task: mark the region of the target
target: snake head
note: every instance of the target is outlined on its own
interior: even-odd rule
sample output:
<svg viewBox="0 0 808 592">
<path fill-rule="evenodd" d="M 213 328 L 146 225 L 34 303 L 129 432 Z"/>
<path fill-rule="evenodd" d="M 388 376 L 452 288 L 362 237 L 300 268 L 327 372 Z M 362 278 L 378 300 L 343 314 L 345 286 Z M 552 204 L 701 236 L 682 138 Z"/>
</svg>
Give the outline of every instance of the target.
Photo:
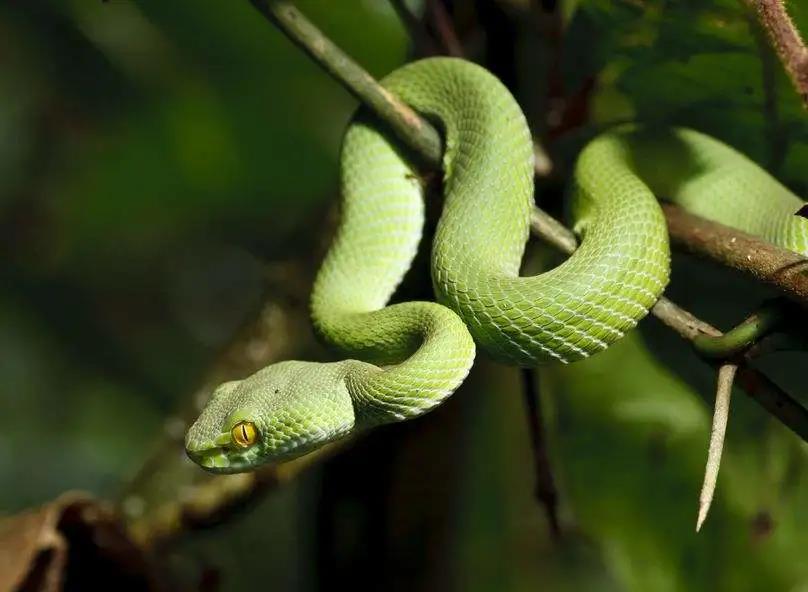
<svg viewBox="0 0 808 592">
<path fill-rule="evenodd" d="M 291 459 L 347 435 L 354 426 L 355 418 L 353 404 L 344 381 L 345 375 L 343 365 L 293 361 L 287 361 L 271 365 L 243 380 L 225 383 L 219 386 L 198 419 L 193 424 L 186 435 L 185 446 L 188 456 L 206 470 L 216 473 L 233 473 L 249 471 L 264 463 Z"/>
</svg>

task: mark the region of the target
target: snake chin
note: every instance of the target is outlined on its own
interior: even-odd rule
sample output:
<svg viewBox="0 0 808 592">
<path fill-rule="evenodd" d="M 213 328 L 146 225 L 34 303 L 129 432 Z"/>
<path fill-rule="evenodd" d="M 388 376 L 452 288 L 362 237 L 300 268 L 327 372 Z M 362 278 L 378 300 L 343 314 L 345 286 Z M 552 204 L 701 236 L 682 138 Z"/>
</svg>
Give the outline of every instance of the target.
<svg viewBox="0 0 808 592">
<path fill-rule="evenodd" d="M 253 469 L 256 465 L 256 459 L 251 457 L 252 455 L 234 453 L 223 447 L 211 443 L 207 446 L 199 447 L 186 447 L 186 452 L 191 459 L 206 470 L 212 473 L 226 474 L 244 472 Z"/>
</svg>

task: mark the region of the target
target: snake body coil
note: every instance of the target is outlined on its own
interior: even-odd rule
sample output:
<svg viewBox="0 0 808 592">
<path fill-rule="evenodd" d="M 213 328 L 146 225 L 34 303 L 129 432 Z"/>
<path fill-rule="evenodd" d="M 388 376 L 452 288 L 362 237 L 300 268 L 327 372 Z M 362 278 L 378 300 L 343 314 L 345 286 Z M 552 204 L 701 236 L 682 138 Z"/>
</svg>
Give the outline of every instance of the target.
<svg viewBox="0 0 808 592">
<path fill-rule="evenodd" d="M 324 342 L 351 359 L 328 364 L 291 361 L 274 364 L 244 380 L 222 384 L 188 434 L 185 446 L 191 458 L 212 472 L 242 472 L 269 460 L 294 457 L 358 429 L 417 416 L 439 404 L 461 384 L 473 363 L 476 343 L 490 355 L 506 363 L 531 366 L 547 362 L 572 362 L 606 349 L 642 318 L 661 294 L 669 277 L 669 247 L 664 219 L 656 195 L 676 202 L 690 211 L 758 235 L 785 248 L 808 254 L 808 222 L 793 215 L 804 203 L 748 159 L 718 141 L 689 129 L 654 134 L 625 126 L 596 138 L 581 152 L 574 174 L 569 211 L 574 230 L 582 239 L 580 248 L 559 267 L 535 277 L 518 276 L 528 233 L 533 190 L 532 140 L 522 111 L 505 87 L 483 68 L 458 59 L 434 58 L 407 65 L 383 80 L 384 86 L 443 128 L 445 138 L 444 175 L 445 204 L 432 247 L 432 279 L 438 302 L 386 304 L 410 265 L 420 240 L 424 218 L 422 187 L 411 164 L 372 116 L 361 110 L 346 132 L 342 154 L 342 209 L 339 230 L 318 275 L 310 304 L 315 329 Z"/>
</svg>

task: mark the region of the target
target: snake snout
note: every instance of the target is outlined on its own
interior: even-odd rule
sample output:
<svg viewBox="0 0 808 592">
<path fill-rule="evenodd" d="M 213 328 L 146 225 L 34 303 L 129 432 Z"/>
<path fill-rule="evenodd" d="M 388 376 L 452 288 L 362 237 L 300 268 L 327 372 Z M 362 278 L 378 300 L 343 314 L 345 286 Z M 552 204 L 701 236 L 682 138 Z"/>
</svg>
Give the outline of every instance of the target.
<svg viewBox="0 0 808 592">
<path fill-rule="evenodd" d="M 185 446 L 186 453 L 190 459 L 204 468 L 213 470 L 218 469 L 224 469 L 230 466 L 230 461 L 223 447 L 213 438 L 208 434 L 200 434 L 194 425 L 186 437 Z"/>
<path fill-rule="evenodd" d="M 220 447 L 206 448 L 208 449 L 198 450 L 186 449 L 188 456 L 195 462 L 204 468 L 212 470 L 221 469 L 226 469 L 230 467 L 230 460 Z"/>
<path fill-rule="evenodd" d="M 191 460 L 209 472 L 218 473 L 231 473 L 240 472 L 250 467 L 251 464 L 246 452 L 242 452 L 221 444 L 221 438 L 204 441 L 187 442 L 185 447 L 186 453 Z"/>
</svg>

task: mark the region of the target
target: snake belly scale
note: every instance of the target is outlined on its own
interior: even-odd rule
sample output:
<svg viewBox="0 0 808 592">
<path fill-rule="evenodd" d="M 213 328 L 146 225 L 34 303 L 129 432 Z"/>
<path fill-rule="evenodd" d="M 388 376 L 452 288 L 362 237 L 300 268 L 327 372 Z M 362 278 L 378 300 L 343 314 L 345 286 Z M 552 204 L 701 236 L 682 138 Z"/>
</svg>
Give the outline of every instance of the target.
<svg viewBox="0 0 808 592">
<path fill-rule="evenodd" d="M 347 360 L 331 363 L 290 361 L 273 364 L 245 379 L 221 384 L 186 436 L 186 449 L 193 460 L 213 472 L 243 472 L 266 462 L 298 456 L 353 432 L 380 424 L 416 417 L 438 405 L 462 383 L 475 359 L 475 344 L 500 362 L 524 366 L 580 360 L 607 348 L 637 324 L 663 292 L 669 278 L 669 248 L 665 223 L 656 195 L 675 201 L 693 212 L 742 229 L 802 253 L 808 252 L 808 221 L 793 216 L 803 202 L 744 156 L 714 139 L 689 129 L 650 133 L 634 127 L 617 128 L 592 140 L 580 154 L 574 172 L 568 207 L 570 222 L 582 241 L 579 249 L 560 266 L 534 277 L 519 277 L 533 200 L 533 157 L 531 136 L 522 111 L 507 89 L 484 68 L 456 58 L 431 58 L 406 65 L 389 75 L 382 84 L 440 127 L 444 134 L 444 206 L 432 246 L 431 269 L 436 301 L 386 305 L 415 256 L 424 223 L 424 192 L 411 162 L 372 115 L 360 109 L 346 132 L 341 156 L 342 202 L 340 225 L 314 285 L 310 310 L 317 335 Z"/>
</svg>

